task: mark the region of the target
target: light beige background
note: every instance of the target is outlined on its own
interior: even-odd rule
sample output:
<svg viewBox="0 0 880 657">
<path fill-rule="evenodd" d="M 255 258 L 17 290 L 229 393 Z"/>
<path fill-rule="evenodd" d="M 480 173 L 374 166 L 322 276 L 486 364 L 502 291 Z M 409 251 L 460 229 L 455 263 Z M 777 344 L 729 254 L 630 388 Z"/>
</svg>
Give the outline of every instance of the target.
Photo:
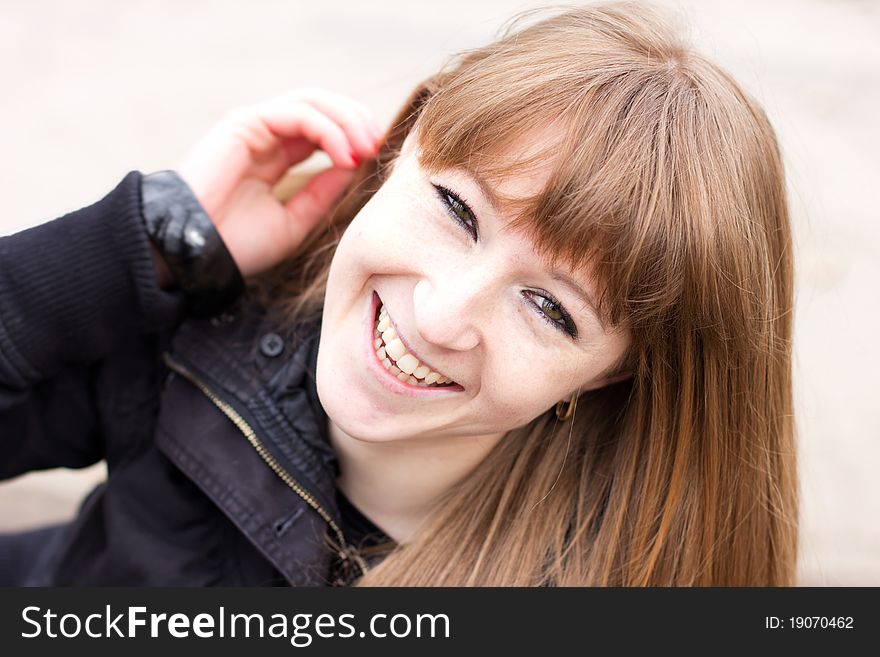
<svg viewBox="0 0 880 657">
<path fill-rule="evenodd" d="M 386 123 L 415 83 L 438 67 L 453 51 L 485 43 L 512 12 L 538 3 L 446 0 L 442 2 L 301 2 L 290 0 L 112 2 L 108 0 L 4 0 L 0 13 L 0 234 L 13 232 L 90 203 L 111 189 L 128 170 L 172 168 L 184 152 L 225 110 L 271 96 L 292 86 L 319 85 L 360 98 Z M 699 2 L 662 2 L 690 22 L 694 44 L 728 68 L 764 104 L 778 132 L 787 163 L 798 257 L 795 371 L 803 504 L 800 583 L 806 585 L 880 585 L 880 404 L 873 380 L 880 367 L 877 345 L 880 229 L 877 192 L 880 174 L 880 6 L 870 0 L 716 0 Z M 27 527 L 71 516 L 85 491 L 105 474 L 100 464 L 83 472 L 33 473 L 0 486 L 0 530 Z"/>
</svg>

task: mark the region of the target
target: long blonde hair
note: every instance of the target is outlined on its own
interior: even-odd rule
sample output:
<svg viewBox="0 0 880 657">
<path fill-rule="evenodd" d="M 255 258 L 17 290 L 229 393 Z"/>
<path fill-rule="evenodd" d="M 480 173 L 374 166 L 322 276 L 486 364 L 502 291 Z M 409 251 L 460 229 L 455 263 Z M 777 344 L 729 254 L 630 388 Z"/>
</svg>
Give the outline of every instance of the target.
<svg viewBox="0 0 880 657">
<path fill-rule="evenodd" d="M 416 126 L 427 170 L 460 165 L 495 179 L 530 164 L 501 157 L 514 137 L 551 124 L 559 128 L 536 158 L 553 162 L 553 172 L 542 192 L 519 207 L 513 225 L 527 232 L 546 256 L 592 272 L 603 285 L 599 309 L 615 325 L 627 324 L 633 344 L 619 370 L 632 372 L 632 378 L 579 396 L 574 417 L 561 423 L 552 409 L 526 426 L 510 432 L 475 469 L 449 490 L 412 541 L 396 547 L 358 582 L 362 585 L 463 585 L 766 586 L 794 584 L 797 544 L 797 487 L 791 379 L 792 248 L 782 162 L 774 132 L 763 110 L 722 70 L 682 44 L 661 13 L 641 3 L 623 2 L 581 6 L 527 25 L 532 13 L 521 15 L 495 43 L 463 53 L 414 91 L 393 123 L 377 161 L 365 164 L 337 209 L 275 277 L 285 285 L 286 311 L 300 320 L 320 312 L 330 260 L 341 232 L 381 184 L 406 135 Z"/>
</svg>

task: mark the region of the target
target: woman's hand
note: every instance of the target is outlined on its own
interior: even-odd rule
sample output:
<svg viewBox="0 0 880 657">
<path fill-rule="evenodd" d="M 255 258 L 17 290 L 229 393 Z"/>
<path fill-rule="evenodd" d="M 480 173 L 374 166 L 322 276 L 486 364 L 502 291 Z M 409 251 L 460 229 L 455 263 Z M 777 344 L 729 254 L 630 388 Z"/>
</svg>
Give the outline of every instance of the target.
<svg viewBox="0 0 880 657">
<path fill-rule="evenodd" d="M 298 246 L 312 227 L 329 209 L 352 178 L 359 163 L 375 156 L 384 133 L 365 107 L 341 95 L 318 89 L 305 89 L 291 92 L 262 103 L 232 111 L 205 136 L 177 167 L 178 174 L 186 181 L 213 221 L 242 274 L 247 277 L 277 264 Z M 273 188 L 290 167 L 308 158 L 317 148 L 329 154 L 333 166 L 315 175 L 303 188 L 284 204 L 275 199 Z"/>
</svg>

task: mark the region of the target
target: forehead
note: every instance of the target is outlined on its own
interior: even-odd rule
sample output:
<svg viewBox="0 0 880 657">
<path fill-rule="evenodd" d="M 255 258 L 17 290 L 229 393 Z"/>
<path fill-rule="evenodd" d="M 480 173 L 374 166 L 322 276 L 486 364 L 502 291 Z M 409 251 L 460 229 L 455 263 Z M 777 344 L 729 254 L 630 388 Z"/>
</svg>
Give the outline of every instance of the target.
<svg viewBox="0 0 880 657">
<path fill-rule="evenodd" d="M 492 200 L 502 208 L 507 205 L 515 207 L 537 197 L 544 191 L 555 166 L 555 159 L 552 155 L 554 141 L 547 130 L 520 137 L 500 153 L 485 156 L 481 161 L 474 161 L 472 166 L 465 170 L 473 177 L 493 196 Z"/>
</svg>

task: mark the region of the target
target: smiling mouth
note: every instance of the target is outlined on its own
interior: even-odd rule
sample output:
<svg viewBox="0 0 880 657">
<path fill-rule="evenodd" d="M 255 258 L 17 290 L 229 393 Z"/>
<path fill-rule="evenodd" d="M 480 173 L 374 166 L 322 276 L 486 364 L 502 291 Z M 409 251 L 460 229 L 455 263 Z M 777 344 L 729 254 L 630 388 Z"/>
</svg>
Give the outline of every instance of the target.
<svg viewBox="0 0 880 657">
<path fill-rule="evenodd" d="M 374 321 L 374 339 L 373 346 L 380 363 L 393 375 L 401 381 L 416 386 L 430 388 L 437 388 L 450 387 L 456 385 L 454 381 L 420 361 L 418 357 L 410 353 L 398 335 L 384 306 L 380 302 Z"/>
</svg>

